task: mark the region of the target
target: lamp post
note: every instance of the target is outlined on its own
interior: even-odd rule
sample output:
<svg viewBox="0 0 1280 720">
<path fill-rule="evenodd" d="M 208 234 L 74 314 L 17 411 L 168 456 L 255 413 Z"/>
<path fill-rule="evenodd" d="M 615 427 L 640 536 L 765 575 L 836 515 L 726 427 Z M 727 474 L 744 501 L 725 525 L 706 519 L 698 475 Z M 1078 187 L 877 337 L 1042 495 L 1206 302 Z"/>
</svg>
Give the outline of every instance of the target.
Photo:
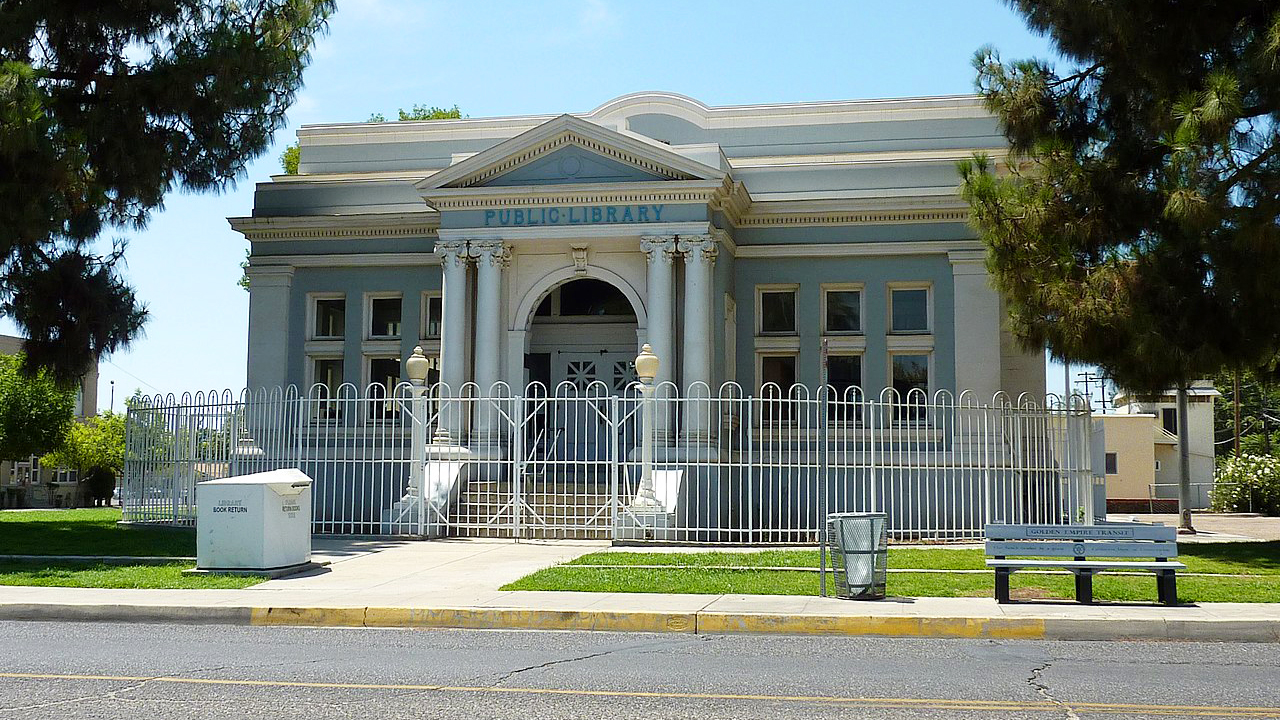
<svg viewBox="0 0 1280 720">
<path fill-rule="evenodd" d="M 426 490 L 423 486 L 425 482 L 426 418 L 424 397 L 426 390 L 425 382 L 431 364 L 420 346 L 416 346 L 409 358 L 405 359 L 405 371 L 410 383 L 412 396 L 411 409 L 412 414 L 411 427 L 411 460 L 409 494 L 417 494 L 418 508 L 418 535 L 425 535 L 426 514 L 425 510 Z"/>
<path fill-rule="evenodd" d="M 641 386 L 643 400 L 642 425 L 642 444 L 641 449 L 642 463 L 640 489 L 632 505 L 649 508 L 656 508 L 660 506 L 655 493 L 652 476 L 654 423 L 653 402 L 654 382 L 659 366 L 659 359 L 647 342 L 642 347 L 641 353 L 635 358 L 635 367 Z"/>
</svg>

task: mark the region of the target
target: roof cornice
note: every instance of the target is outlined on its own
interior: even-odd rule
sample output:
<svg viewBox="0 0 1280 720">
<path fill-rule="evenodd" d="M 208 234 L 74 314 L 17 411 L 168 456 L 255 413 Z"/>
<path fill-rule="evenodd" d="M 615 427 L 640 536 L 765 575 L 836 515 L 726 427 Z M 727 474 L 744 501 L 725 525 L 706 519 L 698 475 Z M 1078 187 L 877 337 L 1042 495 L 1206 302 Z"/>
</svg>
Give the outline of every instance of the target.
<svg viewBox="0 0 1280 720">
<path fill-rule="evenodd" d="M 254 217 L 228 217 L 231 227 L 252 241 L 323 239 L 352 239 L 418 237 L 435 237 L 439 227 L 439 214 L 433 211 L 422 212 L 338 215 Z"/>
</svg>

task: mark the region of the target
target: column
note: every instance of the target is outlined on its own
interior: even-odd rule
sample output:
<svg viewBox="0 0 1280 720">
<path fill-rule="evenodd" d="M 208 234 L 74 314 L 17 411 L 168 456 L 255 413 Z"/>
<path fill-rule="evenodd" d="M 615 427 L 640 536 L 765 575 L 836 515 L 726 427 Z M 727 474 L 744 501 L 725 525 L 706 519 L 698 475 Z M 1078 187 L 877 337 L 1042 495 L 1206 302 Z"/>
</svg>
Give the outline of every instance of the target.
<svg viewBox="0 0 1280 720">
<path fill-rule="evenodd" d="M 475 342 L 475 379 L 481 396 L 491 396 L 492 386 L 501 380 L 500 371 L 502 315 L 501 302 L 502 272 L 510 258 L 510 247 L 500 241 L 471 241 L 469 255 L 475 260 L 477 268 L 477 296 Z"/>
<path fill-rule="evenodd" d="M 251 390 L 285 387 L 288 370 L 288 355 L 287 328 L 281 323 L 290 317 L 289 304 L 294 267 L 290 266 L 264 266 L 251 264 L 247 271 L 250 293 L 247 387 Z M 301 386 L 306 371 L 304 367 L 303 375 L 296 379 Z M 298 320 L 305 323 L 305 315 Z"/>
<path fill-rule="evenodd" d="M 467 378 L 465 362 L 467 282 L 466 265 L 468 261 L 465 241 L 441 241 L 436 243 L 435 252 L 440 258 L 443 266 L 443 325 L 441 333 L 440 377 L 449 394 L 457 396 Z M 460 441 L 463 424 L 462 408 L 458 402 L 442 406 L 442 423 L 455 441 Z"/>
<path fill-rule="evenodd" d="M 648 316 L 647 341 L 660 362 L 655 385 L 672 381 L 675 362 L 673 336 L 673 264 L 676 243 L 673 237 L 650 236 L 642 238 L 641 249 L 645 252 L 648 262 L 647 288 L 648 302 Z"/>
<path fill-rule="evenodd" d="M 953 274 L 954 327 L 953 332 L 955 347 L 954 363 L 957 394 L 966 390 L 972 391 L 974 402 L 988 404 L 1001 388 L 1001 309 L 999 296 L 992 286 L 985 266 L 985 253 L 981 251 L 955 251 L 948 254 Z"/>
<path fill-rule="evenodd" d="M 718 245 L 711 236 L 690 236 L 679 239 L 677 248 L 685 257 L 683 386 L 688 395 L 694 396 L 694 383 L 702 383 L 696 393 L 710 393 L 712 344 L 712 271 L 718 252 Z M 690 404 L 686 409 L 684 425 L 686 433 L 694 437 L 708 437 L 712 428 L 709 406 Z"/>
<path fill-rule="evenodd" d="M 673 329 L 674 325 L 673 308 L 673 264 L 676 247 L 675 239 L 671 236 L 644 236 L 640 245 L 648 260 L 647 288 L 648 308 L 647 341 L 653 352 L 659 359 L 658 373 L 653 382 L 656 407 L 653 408 L 654 431 L 660 440 L 669 436 L 670 420 L 670 404 L 662 400 L 676 394 L 670 384 L 675 376 L 673 370 L 675 366 Z"/>
</svg>

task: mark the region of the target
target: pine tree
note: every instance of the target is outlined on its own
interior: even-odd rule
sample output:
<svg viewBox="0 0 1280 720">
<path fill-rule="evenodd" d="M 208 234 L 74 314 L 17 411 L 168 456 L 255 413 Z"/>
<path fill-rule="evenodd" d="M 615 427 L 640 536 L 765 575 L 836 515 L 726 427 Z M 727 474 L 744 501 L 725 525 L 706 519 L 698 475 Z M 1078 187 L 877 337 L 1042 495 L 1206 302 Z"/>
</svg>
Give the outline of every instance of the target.
<svg viewBox="0 0 1280 720">
<path fill-rule="evenodd" d="M 1141 392 L 1177 387 L 1224 369 L 1264 365 L 1280 351 L 1280 82 L 1280 12 L 1274 2 L 1235 0 L 1013 0 L 1010 4 L 1036 32 L 1046 34 L 1070 67 L 1061 70 L 1042 60 L 1002 61 L 995 48 L 983 48 L 976 55 L 977 87 L 999 119 L 1012 148 L 1006 166 L 982 156 L 962 165 L 963 192 L 987 251 L 994 284 L 1009 297 L 1012 331 L 1029 347 L 1047 346 L 1059 358 L 1098 365 L 1122 386 Z"/>
<path fill-rule="evenodd" d="M 241 176 L 248 161 L 265 151 L 299 88 L 312 45 L 334 9 L 334 0 L 122 0 L 88 3 L 77 0 L 4 0 L 0 5 L 0 308 L 27 333 L 26 358 L 30 365 L 50 368 L 61 381 L 76 377 L 103 354 L 122 347 L 139 333 L 147 314 L 117 270 L 124 247 L 102 257 L 93 253 L 88 244 L 113 227 L 142 227 L 170 189 L 217 191 Z"/>
</svg>

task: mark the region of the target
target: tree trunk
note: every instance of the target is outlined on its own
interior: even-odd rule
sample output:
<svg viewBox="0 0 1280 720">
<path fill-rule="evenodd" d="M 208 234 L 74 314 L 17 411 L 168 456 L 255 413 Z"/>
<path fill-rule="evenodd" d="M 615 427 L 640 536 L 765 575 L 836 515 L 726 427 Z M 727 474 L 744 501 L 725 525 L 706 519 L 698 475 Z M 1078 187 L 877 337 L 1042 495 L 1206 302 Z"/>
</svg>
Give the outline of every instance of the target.
<svg viewBox="0 0 1280 720">
<path fill-rule="evenodd" d="M 1177 394 L 1179 470 L 1179 492 L 1180 530 L 1189 533 L 1196 532 L 1192 526 L 1191 505 L 1192 499 L 1190 469 L 1188 406 L 1188 387 L 1183 385 L 1178 387 Z"/>
</svg>

